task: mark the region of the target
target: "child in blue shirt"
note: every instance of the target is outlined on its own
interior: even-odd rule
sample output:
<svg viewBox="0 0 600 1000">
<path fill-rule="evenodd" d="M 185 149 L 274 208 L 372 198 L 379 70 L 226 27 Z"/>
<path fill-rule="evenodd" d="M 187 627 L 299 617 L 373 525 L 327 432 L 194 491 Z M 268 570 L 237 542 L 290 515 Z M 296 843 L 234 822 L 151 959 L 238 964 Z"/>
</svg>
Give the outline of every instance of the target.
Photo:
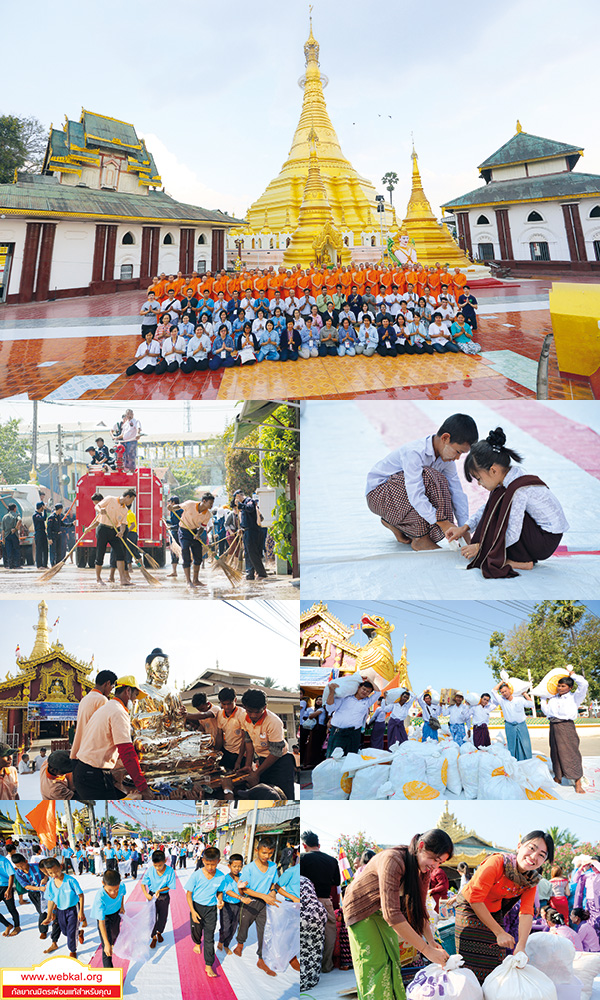
<svg viewBox="0 0 600 1000">
<path fill-rule="evenodd" d="M 258 962 L 257 967 L 272 977 L 277 974 L 267 966 L 262 957 L 263 942 L 266 919 L 267 905 L 278 905 L 276 901 L 276 893 L 278 886 L 278 876 L 277 867 L 272 860 L 274 849 L 269 839 L 263 837 L 257 844 L 254 860 L 249 864 L 245 865 L 240 874 L 238 885 L 244 892 L 245 899 L 241 910 L 237 935 L 237 944 L 233 954 L 241 957 L 250 926 L 256 921 Z M 294 898 L 285 889 L 281 889 L 281 895 L 287 898 Z"/>
<path fill-rule="evenodd" d="M 7 929 L 2 936 L 16 936 L 20 931 L 20 917 L 14 899 L 15 870 L 8 859 L 9 858 L 0 855 L 0 900 L 4 902 L 13 920 L 12 926 L 0 912 L 0 921 Z"/>
<path fill-rule="evenodd" d="M 107 869 L 118 871 L 118 864 L 116 856 L 116 851 L 114 847 L 109 843 L 104 849 L 103 851 Z"/>
<path fill-rule="evenodd" d="M 241 891 L 238 886 L 238 882 L 243 866 L 243 856 L 239 854 L 233 854 L 228 858 L 229 872 L 222 885 L 223 899 L 223 907 L 220 912 L 220 922 L 218 950 L 225 950 L 226 954 L 231 954 L 230 944 L 238 925 L 239 919 L 241 896 Z"/>
<path fill-rule="evenodd" d="M 47 936 L 47 929 L 44 923 L 47 914 L 44 908 L 42 898 L 48 879 L 47 875 L 41 871 L 39 865 L 28 862 L 24 855 L 17 853 L 13 853 L 11 860 L 12 865 L 21 873 L 21 880 L 29 898 L 39 914 L 38 925 L 41 940 L 45 940 Z"/>
<path fill-rule="evenodd" d="M 170 900 L 169 891 L 176 888 L 176 877 L 174 869 L 167 866 L 165 852 L 159 849 L 152 852 L 152 863 L 142 880 L 142 888 L 147 900 L 155 898 L 156 917 L 154 926 L 152 931 L 150 947 L 153 949 L 164 940 L 162 933 L 166 925 L 169 910 Z"/>
<path fill-rule="evenodd" d="M 77 928 L 80 922 L 82 927 L 86 926 L 84 911 L 84 897 L 80 885 L 74 876 L 66 874 L 62 867 L 56 858 L 45 859 L 44 868 L 49 877 L 46 892 L 48 903 L 48 910 L 44 925 L 50 925 L 55 913 L 57 918 L 60 931 L 66 936 L 71 958 L 77 958 L 77 939 L 81 945 L 84 941 L 84 930 Z"/>
<path fill-rule="evenodd" d="M 92 918 L 97 920 L 98 928 L 102 943 L 102 960 L 104 968 L 113 968 L 113 946 L 118 936 L 120 930 L 121 916 L 125 911 L 124 907 L 125 887 L 121 883 L 120 873 L 108 869 L 104 874 L 102 880 L 103 885 L 96 895 L 92 908 Z"/>
<path fill-rule="evenodd" d="M 227 877 L 217 870 L 220 857 L 219 848 L 209 847 L 202 852 L 202 867 L 198 867 L 187 884 L 186 896 L 191 915 L 191 934 L 194 941 L 194 952 L 202 953 L 202 938 L 204 934 L 204 955 L 206 975 L 210 978 L 216 978 L 213 966 L 215 958 L 214 941 L 218 910 L 223 909 L 223 884 Z"/>
</svg>

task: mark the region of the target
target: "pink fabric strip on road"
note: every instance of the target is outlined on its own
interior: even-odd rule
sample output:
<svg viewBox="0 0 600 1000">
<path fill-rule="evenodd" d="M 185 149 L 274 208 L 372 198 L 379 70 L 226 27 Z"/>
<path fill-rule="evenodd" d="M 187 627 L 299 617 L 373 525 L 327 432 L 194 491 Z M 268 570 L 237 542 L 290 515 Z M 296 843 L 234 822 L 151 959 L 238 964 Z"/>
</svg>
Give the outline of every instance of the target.
<svg viewBox="0 0 600 1000">
<path fill-rule="evenodd" d="M 183 887 L 178 877 L 176 891 L 171 892 L 171 913 L 180 978 L 181 996 L 182 1000 L 198 1000 L 199 996 L 210 995 L 211 1000 L 236 1000 L 236 996 L 217 957 L 213 967 L 218 977 L 209 979 L 206 975 L 203 955 L 193 952 L 194 945 L 190 931 L 190 912 Z"/>
<path fill-rule="evenodd" d="M 125 900 L 125 907 L 132 902 L 142 902 L 145 898 L 141 884 L 141 878 L 136 884 L 132 892 Z M 121 959 L 115 954 L 113 957 L 113 967 L 123 969 L 123 981 L 124 983 L 130 963 L 128 960 Z M 89 964 L 93 968 L 102 967 L 102 948 L 100 945 L 94 954 Z"/>
<path fill-rule="evenodd" d="M 594 430 L 557 412 L 551 408 L 535 402 L 513 400 L 509 401 L 488 402 L 486 406 L 500 414 L 536 439 L 562 456 L 573 462 L 595 478 L 600 479 L 600 437 Z"/>
</svg>

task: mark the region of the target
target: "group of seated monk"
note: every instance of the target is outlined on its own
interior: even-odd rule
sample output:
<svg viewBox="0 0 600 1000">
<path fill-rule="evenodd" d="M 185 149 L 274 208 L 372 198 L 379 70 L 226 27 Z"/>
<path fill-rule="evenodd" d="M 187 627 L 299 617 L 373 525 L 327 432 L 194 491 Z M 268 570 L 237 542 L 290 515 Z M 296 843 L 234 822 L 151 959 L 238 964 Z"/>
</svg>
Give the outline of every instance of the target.
<svg viewBox="0 0 600 1000">
<path fill-rule="evenodd" d="M 410 269 L 369 268 L 363 272 L 344 267 L 332 273 L 317 270 L 269 271 L 229 275 L 156 278 L 148 290 L 147 300 L 142 307 L 142 341 L 126 374 L 159 374 L 181 370 L 185 373 L 254 364 L 263 360 L 284 361 L 330 356 L 378 355 L 391 357 L 399 354 L 478 353 L 481 347 L 473 339 L 472 332 L 477 329 L 476 302 L 462 273 L 413 265 Z"/>
</svg>

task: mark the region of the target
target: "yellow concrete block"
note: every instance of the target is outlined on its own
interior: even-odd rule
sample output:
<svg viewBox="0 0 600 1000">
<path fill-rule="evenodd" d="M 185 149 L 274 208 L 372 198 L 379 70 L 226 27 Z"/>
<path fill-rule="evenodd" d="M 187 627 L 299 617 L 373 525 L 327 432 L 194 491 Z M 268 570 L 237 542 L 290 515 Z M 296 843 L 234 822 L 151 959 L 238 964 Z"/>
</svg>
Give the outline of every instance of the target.
<svg viewBox="0 0 600 1000">
<path fill-rule="evenodd" d="M 554 282 L 549 294 L 551 318 L 555 341 L 558 362 L 561 372 L 584 376 L 592 376 L 600 367 L 600 284 L 590 284 L 559 282 Z"/>
</svg>

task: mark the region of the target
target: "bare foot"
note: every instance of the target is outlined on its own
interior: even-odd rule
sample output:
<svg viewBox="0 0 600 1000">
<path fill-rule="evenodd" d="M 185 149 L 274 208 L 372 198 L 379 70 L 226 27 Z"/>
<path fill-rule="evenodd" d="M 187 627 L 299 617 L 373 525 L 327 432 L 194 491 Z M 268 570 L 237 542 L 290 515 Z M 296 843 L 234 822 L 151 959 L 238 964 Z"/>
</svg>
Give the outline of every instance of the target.
<svg viewBox="0 0 600 1000">
<path fill-rule="evenodd" d="M 559 779 L 555 777 L 554 780 L 558 785 L 561 785 L 562 783 L 561 779 Z"/>
<path fill-rule="evenodd" d="M 77 953 L 75 952 L 70 952 L 69 955 L 69 957 L 77 959 Z"/>
<path fill-rule="evenodd" d="M 21 927 L 12 927 L 8 932 L 7 936 L 14 936 L 18 935 L 21 931 Z"/>
<path fill-rule="evenodd" d="M 202 951 L 202 947 L 200 946 L 202 945 L 196 944 L 193 949 L 194 952 L 197 953 L 201 953 Z"/>
<path fill-rule="evenodd" d="M 263 971 L 270 976 L 275 977 L 276 973 L 268 967 L 261 957 L 257 962 L 257 967 Z"/>
<path fill-rule="evenodd" d="M 13 928 L 13 926 L 9 924 L 6 929 L 3 933 L 2 936 L 9 936 L 10 933 Z"/>
<path fill-rule="evenodd" d="M 58 950 L 58 944 L 54 942 L 53 941 L 49 948 L 45 949 L 44 952 L 46 954 L 51 953 L 57 950 Z"/>
<path fill-rule="evenodd" d="M 400 529 L 392 525 L 381 518 L 381 523 L 393 533 L 398 542 L 405 544 L 410 544 L 410 538 L 403 533 Z"/>
<path fill-rule="evenodd" d="M 300 971 L 300 965 L 298 960 L 297 957 L 293 957 L 295 958 L 292 958 L 289 964 L 296 971 Z"/>
<path fill-rule="evenodd" d="M 232 954 L 232 950 L 230 948 L 226 947 L 225 946 L 225 951 L 227 955 L 231 955 Z"/>
<path fill-rule="evenodd" d="M 206 965 L 205 970 L 207 977 L 212 978 L 217 978 L 217 974 L 216 974 L 211 966 Z"/>
<path fill-rule="evenodd" d="M 171 573 L 167 575 L 167 578 L 176 578 L 177 576 L 177 574 L 175 573 Z"/>
<path fill-rule="evenodd" d="M 421 537 L 412 539 L 411 544 L 412 549 L 416 551 L 434 550 L 440 547 L 428 537 L 430 536 L 423 536 Z"/>
<path fill-rule="evenodd" d="M 102 586 L 106 586 L 106 582 L 100 579 L 97 579 L 96 582 L 97 584 Z"/>
<path fill-rule="evenodd" d="M 157 939 L 159 943 L 162 943 L 164 940 L 163 935 L 159 932 L 157 932 Z"/>
<path fill-rule="evenodd" d="M 217 950 L 223 951 L 224 950 L 224 946 L 220 941 L 217 946 Z"/>
<path fill-rule="evenodd" d="M 582 786 L 582 779 L 578 779 L 575 784 L 575 789 L 576 793 L 581 794 L 585 794 L 585 791 Z"/>
<path fill-rule="evenodd" d="M 236 955 L 236 956 L 241 957 L 242 955 L 243 948 L 243 944 L 238 943 L 232 953 Z"/>
<path fill-rule="evenodd" d="M 511 560 L 507 560 L 507 564 L 516 570 L 532 570 L 534 566 L 533 561 L 525 562 L 518 562 Z"/>
</svg>

